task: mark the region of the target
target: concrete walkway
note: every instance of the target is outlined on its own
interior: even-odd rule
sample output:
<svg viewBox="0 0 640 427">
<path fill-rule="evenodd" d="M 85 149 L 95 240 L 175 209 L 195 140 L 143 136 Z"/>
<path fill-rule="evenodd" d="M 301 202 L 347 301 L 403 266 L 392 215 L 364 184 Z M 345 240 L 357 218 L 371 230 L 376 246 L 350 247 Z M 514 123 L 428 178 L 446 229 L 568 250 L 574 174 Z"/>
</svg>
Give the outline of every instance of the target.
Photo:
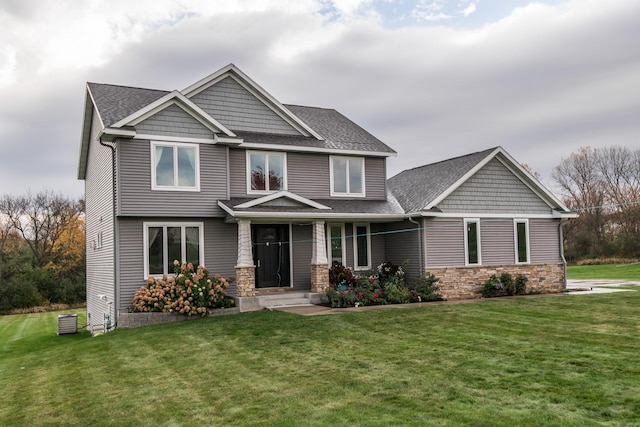
<svg viewBox="0 0 640 427">
<path fill-rule="evenodd" d="M 631 291 L 631 289 L 616 289 L 616 287 L 625 286 L 640 286 L 640 281 L 612 280 L 595 280 L 597 279 L 585 280 L 569 279 L 567 282 L 567 294 L 571 295 L 605 293 Z"/>
<path fill-rule="evenodd" d="M 493 301 L 501 299 L 522 298 L 530 298 L 560 296 L 594 294 L 634 291 L 630 289 L 616 289 L 616 287 L 623 286 L 640 286 L 640 281 L 587 280 L 567 280 L 567 293 L 516 296 L 496 298 L 483 298 L 441 301 L 418 303 L 382 305 L 361 307 L 335 308 L 319 305 L 294 306 L 273 308 L 274 310 L 308 316 L 334 314 L 349 312 L 356 312 L 385 309 L 399 309 L 433 305 L 448 304 L 461 304 L 485 301 Z"/>
</svg>

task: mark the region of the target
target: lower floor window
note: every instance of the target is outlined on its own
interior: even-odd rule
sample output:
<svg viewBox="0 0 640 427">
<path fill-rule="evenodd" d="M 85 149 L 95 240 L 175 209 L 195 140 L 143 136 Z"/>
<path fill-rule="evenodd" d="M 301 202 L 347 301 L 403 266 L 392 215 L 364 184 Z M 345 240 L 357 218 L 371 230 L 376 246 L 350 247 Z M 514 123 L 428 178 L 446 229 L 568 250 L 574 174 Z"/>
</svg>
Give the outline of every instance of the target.
<svg viewBox="0 0 640 427">
<path fill-rule="evenodd" d="M 465 239 L 466 265 L 470 265 L 481 264 L 480 245 L 480 223 L 479 219 L 465 219 Z"/>
<path fill-rule="evenodd" d="M 355 261 L 354 266 L 356 270 L 365 270 L 371 268 L 370 253 L 370 229 L 368 224 L 354 224 L 354 253 Z"/>
<path fill-rule="evenodd" d="M 345 265 L 345 247 L 344 243 L 345 237 L 344 228 L 344 224 L 328 224 L 328 243 L 330 266 L 337 262 L 341 264 L 341 265 Z"/>
<path fill-rule="evenodd" d="M 144 223 L 145 257 L 145 278 L 150 275 L 158 275 L 169 274 L 173 272 L 173 261 L 192 263 L 195 267 L 203 262 L 203 223 Z"/>
</svg>

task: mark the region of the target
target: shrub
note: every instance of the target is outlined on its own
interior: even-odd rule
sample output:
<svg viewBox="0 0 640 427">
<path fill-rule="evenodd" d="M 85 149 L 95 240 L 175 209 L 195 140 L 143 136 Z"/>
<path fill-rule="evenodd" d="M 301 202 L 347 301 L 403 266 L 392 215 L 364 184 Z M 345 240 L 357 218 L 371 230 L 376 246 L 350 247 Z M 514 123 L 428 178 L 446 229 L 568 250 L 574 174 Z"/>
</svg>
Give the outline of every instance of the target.
<svg viewBox="0 0 640 427">
<path fill-rule="evenodd" d="M 418 302 L 435 301 L 441 299 L 439 292 L 439 286 L 437 283 L 440 279 L 428 272 L 426 276 L 420 276 L 410 281 L 408 286 L 411 296 L 411 302 Z"/>
<path fill-rule="evenodd" d="M 402 278 L 404 277 L 404 271 L 401 266 L 396 265 L 390 262 L 385 262 L 381 264 L 376 268 L 379 281 L 383 282 L 393 277 L 397 277 Z"/>
<path fill-rule="evenodd" d="M 34 306 L 38 306 L 44 302 L 36 286 L 26 277 L 20 276 L 0 286 L 0 312 L 8 312 L 14 309 L 23 309 Z"/>
<path fill-rule="evenodd" d="M 174 264 L 175 276 L 168 277 L 164 276 L 160 279 L 152 277 L 147 278 L 146 286 L 141 287 L 133 296 L 133 311 L 144 312 L 172 312 L 184 314 L 189 316 L 196 315 L 205 316 L 211 308 L 222 308 L 234 305 L 234 301 L 225 295 L 230 282 L 218 275 L 210 277 L 207 269 L 203 266 L 199 266 L 194 270 L 194 266 L 190 263 L 181 264 L 176 260 Z"/>
<path fill-rule="evenodd" d="M 354 276 L 352 272 L 349 268 L 344 266 L 340 262 L 334 261 L 332 266 L 329 270 L 329 280 L 330 284 L 335 285 L 348 284 L 354 282 Z"/>
<path fill-rule="evenodd" d="M 518 274 L 514 280 L 511 274 L 505 272 L 499 276 L 493 275 L 483 283 L 482 296 L 486 298 L 491 297 L 521 295 L 526 294 L 526 283 L 528 282 L 528 278 L 522 274 Z"/>
<path fill-rule="evenodd" d="M 439 279 L 432 275 L 416 279 L 412 284 L 408 284 L 402 268 L 391 263 L 385 262 L 372 271 L 363 272 L 355 277 L 349 269 L 335 263 L 330 270 L 331 284 L 326 291 L 326 296 L 330 305 L 335 308 L 358 306 L 390 304 L 397 304 L 421 301 L 431 301 L 440 299 L 436 283 Z"/>
</svg>

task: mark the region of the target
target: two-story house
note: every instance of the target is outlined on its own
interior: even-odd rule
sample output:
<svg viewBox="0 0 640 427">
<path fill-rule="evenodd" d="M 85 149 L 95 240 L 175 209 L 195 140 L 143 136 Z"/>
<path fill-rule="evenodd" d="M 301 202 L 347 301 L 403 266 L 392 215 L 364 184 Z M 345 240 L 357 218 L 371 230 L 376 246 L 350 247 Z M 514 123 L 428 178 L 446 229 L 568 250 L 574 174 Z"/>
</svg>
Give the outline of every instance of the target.
<svg viewBox="0 0 640 427">
<path fill-rule="evenodd" d="M 246 309 L 255 308 L 256 295 L 264 289 L 280 288 L 309 293 L 321 293 L 328 284 L 328 268 L 335 260 L 356 270 L 367 270 L 387 260 L 400 264 L 408 260 L 410 275 L 432 271 L 443 276 L 444 295 L 461 298 L 475 293 L 469 282 L 484 276 L 489 270 L 509 266 L 547 279 L 546 291 L 557 291 L 565 287 L 560 226 L 562 218 L 571 217 L 565 206 L 543 187 L 500 147 L 407 171 L 386 181 L 386 159 L 396 152 L 334 109 L 283 105 L 232 63 L 181 91 L 165 91 L 91 83 L 87 86 L 78 176 L 85 181 L 87 249 L 87 323 L 112 328 L 131 304 L 132 296 L 148 277 L 172 273 L 174 259 L 205 265 L 211 272 L 236 278 L 228 292 Z"/>
</svg>

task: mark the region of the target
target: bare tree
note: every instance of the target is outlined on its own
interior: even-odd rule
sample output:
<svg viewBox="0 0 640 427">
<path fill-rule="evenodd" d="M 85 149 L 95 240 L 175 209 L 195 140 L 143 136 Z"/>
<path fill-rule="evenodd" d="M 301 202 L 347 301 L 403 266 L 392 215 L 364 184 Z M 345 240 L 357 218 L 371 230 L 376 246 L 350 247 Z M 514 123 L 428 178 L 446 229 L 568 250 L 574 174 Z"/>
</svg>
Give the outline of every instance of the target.
<svg viewBox="0 0 640 427">
<path fill-rule="evenodd" d="M 633 151 L 625 147 L 613 146 L 604 148 L 594 149 L 587 147 L 581 148 L 559 164 L 553 171 L 553 177 L 561 187 L 566 204 L 579 212 L 580 217 L 569 225 L 568 232 L 574 254 L 596 256 L 614 254 L 628 256 L 640 256 L 640 150 Z"/>
<path fill-rule="evenodd" d="M 0 211 L 6 216 L 9 225 L 19 232 L 32 253 L 32 266 L 37 267 L 44 267 L 51 260 L 52 252 L 68 223 L 78 216 L 82 207 L 79 203 L 46 190 L 33 195 L 29 193 L 25 196 L 4 196 L 0 201 Z"/>
<path fill-rule="evenodd" d="M 11 221 L 9 219 L 0 209 L 0 285 L 2 285 L 4 276 L 5 249 L 6 244 L 12 232 L 14 232 Z M 0 200 L 0 204 L 2 203 Z"/>
</svg>

